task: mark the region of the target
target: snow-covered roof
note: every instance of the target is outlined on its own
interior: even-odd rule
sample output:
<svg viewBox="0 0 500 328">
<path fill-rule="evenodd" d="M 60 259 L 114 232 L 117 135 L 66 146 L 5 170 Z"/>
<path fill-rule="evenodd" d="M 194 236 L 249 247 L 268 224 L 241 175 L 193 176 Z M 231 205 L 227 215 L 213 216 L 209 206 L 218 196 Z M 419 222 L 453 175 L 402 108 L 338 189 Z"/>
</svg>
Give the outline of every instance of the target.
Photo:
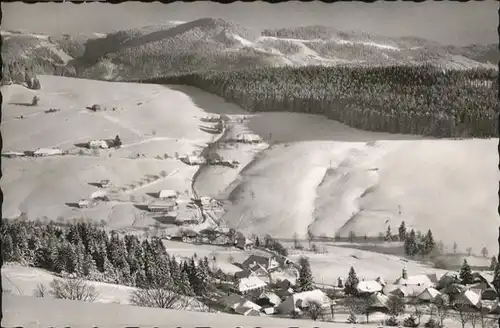
<svg viewBox="0 0 500 328">
<path fill-rule="evenodd" d="M 214 267 L 215 268 L 219 270 L 225 274 L 230 275 L 234 275 L 235 273 L 243 271 L 242 270 L 242 269 L 228 262 L 222 261 L 214 261 L 213 265 Z"/>
<path fill-rule="evenodd" d="M 173 198 L 177 197 L 177 192 L 174 190 L 161 190 L 159 193 L 159 198 Z"/>
<path fill-rule="evenodd" d="M 281 299 L 276 293 L 270 292 L 263 292 L 259 297 L 259 299 L 268 299 L 270 303 L 276 306 L 280 304 L 281 303 Z"/>
<path fill-rule="evenodd" d="M 374 281 L 362 281 L 358 283 L 357 287 L 356 287 L 358 292 L 363 293 L 371 293 L 378 292 L 382 291 L 383 287 L 381 284 L 376 281 L 372 280 Z"/>
<path fill-rule="evenodd" d="M 328 304 L 330 304 L 331 301 L 325 293 L 318 289 L 310 291 L 308 291 L 295 294 L 294 294 L 290 296 L 293 300 L 294 305 L 298 307 L 308 307 L 309 303 L 316 302 L 323 305 Z"/>
<path fill-rule="evenodd" d="M 435 284 L 434 283 L 428 275 L 416 275 L 414 276 L 408 276 L 407 279 L 402 278 L 402 277 L 397 279 L 394 283 L 396 285 L 419 285 L 432 286 Z"/>
<path fill-rule="evenodd" d="M 375 293 L 370 296 L 371 302 L 372 300 L 371 306 L 374 307 L 388 307 L 389 298 L 385 295 L 380 293 Z"/>
<path fill-rule="evenodd" d="M 237 288 L 240 292 L 266 287 L 267 285 L 266 283 L 257 277 L 252 275 L 250 276 L 239 279 L 239 282 Z"/>
<path fill-rule="evenodd" d="M 437 290 L 431 287 L 427 288 L 419 295 L 418 296 L 419 299 L 424 300 L 433 300 L 437 297 L 441 295 L 441 293 Z"/>
<path fill-rule="evenodd" d="M 232 294 L 224 296 L 224 301 L 227 306 L 236 311 L 238 311 L 252 309 L 259 311 L 260 311 L 261 307 L 258 305 L 246 299 L 245 298 L 235 294 Z"/>
<path fill-rule="evenodd" d="M 481 296 L 474 292 L 470 290 L 465 290 L 465 291 L 461 293 L 459 297 L 459 301 L 462 301 L 468 303 L 473 306 L 479 306 L 481 302 Z"/>
</svg>

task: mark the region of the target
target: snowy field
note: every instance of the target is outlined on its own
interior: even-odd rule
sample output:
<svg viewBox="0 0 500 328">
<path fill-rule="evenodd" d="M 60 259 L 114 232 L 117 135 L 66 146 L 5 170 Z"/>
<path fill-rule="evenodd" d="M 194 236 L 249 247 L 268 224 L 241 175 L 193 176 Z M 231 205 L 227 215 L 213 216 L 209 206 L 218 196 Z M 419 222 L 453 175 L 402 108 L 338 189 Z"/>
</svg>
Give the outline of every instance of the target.
<svg viewBox="0 0 500 328">
<path fill-rule="evenodd" d="M 3 327 L 12 327 L 21 326 L 25 328 L 52 327 L 68 327 L 75 328 L 98 327 L 115 328 L 132 327 L 186 327 L 248 328 L 262 327 L 283 328 L 296 327 L 307 328 L 318 327 L 320 323 L 307 320 L 280 319 L 265 317 L 249 317 L 238 315 L 205 313 L 157 309 L 114 304 L 99 304 L 74 301 L 46 299 L 8 295 L 3 294 Z M 350 324 L 338 324 L 321 322 L 321 327 L 342 328 L 352 328 Z"/>
</svg>

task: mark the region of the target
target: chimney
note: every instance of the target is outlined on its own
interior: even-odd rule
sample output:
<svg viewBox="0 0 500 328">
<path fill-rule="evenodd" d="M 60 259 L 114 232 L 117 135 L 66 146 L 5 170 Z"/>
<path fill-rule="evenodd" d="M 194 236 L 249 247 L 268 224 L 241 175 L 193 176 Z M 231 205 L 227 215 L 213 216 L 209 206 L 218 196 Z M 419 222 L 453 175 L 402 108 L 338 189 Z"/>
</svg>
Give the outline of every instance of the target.
<svg viewBox="0 0 500 328">
<path fill-rule="evenodd" d="M 403 268 L 402 273 L 402 278 L 406 280 L 407 278 L 408 280 L 408 276 L 406 268 Z"/>
</svg>

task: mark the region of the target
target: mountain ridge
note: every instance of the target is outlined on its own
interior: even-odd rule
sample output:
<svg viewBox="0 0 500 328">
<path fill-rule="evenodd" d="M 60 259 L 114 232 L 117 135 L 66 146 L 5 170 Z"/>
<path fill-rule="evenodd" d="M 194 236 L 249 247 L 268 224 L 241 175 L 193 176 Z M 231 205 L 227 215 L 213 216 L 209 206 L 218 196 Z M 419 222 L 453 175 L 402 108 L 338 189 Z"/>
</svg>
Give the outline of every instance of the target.
<svg viewBox="0 0 500 328">
<path fill-rule="evenodd" d="M 406 35 L 400 38 L 387 37 L 364 32 L 342 31 L 335 28 L 321 25 L 298 26 L 290 28 L 255 30 L 244 27 L 235 22 L 217 18 L 202 18 L 187 22 L 167 22 L 104 34 L 71 35 L 65 34 L 51 36 L 20 31 L 1 31 L 4 44 L 2 52 L 4 63 L 8 65 L 18 64 L 23 67 L 34 67 L 35 73 L 73 76 L 93 79 L 124 80 L 161 76 L 167 74 L 209 70 L 220 70 L 288 65 L 295 66 L 320 65 L 367 65 L 371 66 L 429 64 L 452 69 L 465 69 L 477 67 L 496 68 L 500 56 L 494 45 L 470 45 L 465 47 L 442 45 L 436 42 Z"/>
</svg>

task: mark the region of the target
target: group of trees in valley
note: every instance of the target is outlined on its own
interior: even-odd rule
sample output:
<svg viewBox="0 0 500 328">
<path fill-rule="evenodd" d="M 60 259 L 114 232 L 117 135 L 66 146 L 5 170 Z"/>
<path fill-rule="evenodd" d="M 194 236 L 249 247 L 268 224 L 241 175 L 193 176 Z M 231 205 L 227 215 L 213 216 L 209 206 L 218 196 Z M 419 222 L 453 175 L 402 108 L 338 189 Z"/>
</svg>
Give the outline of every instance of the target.
<svg viewBox="0 0 500 328">
<path fill-rule="evenodd" d="M 446 70 L 429 65 L 415 66 L 363 67 L 340 66 L 330 67 L 317 66 L 298 67 L 274 67 L 225 71 L 215 71 L 186 74 L 178 74 L 145 80 L 141 82 L 153 83 L 191 85 L 218 95 L 252 112 L 281 111 L 321 114 L 356 128 L 373 131 L 445 137 L 498 137 L 498 122 L 496 113 L 497 93 L 495 86 L 498 73 L 494 70 L 474 69 L 464 71 Z"/>
<path fill-rule="evenodd" d="M 63 276 L 71 275 L 81 279 L 125 285 L 140 288 L 134 299 L 140 300 L 146 297 L 140 293 L 166 291 L 177 295 L 196 296 L 202 297 L 207 294 L 214 276 L 208 258 L 204 258 L 181 261 L 168 253 L 162 241 L 158 238 L 139 240 L 134 234 L 121 237 L 116 233 L 109 234 L 101 228 L 87 222 L 79 221 L 63 226 L 51 222 L 47 224 L 40 221 L 12 220 L 2 219 L 2 257 L 4 262 L 15 262 L 47 270 Z"/>
</svg>

